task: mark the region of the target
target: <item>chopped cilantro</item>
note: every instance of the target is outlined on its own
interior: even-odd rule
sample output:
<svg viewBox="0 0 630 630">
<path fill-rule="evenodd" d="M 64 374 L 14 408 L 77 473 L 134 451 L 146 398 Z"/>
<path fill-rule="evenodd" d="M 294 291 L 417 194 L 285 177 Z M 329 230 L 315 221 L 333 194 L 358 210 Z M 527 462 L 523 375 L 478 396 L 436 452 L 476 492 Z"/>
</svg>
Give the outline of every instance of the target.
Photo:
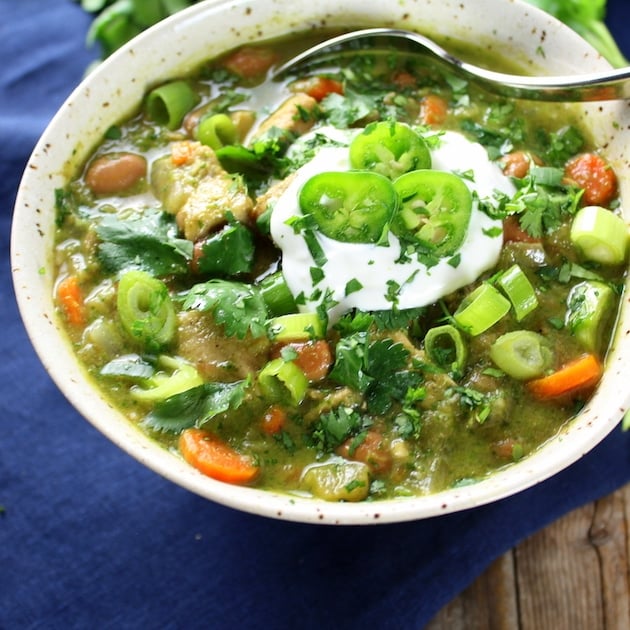
<svg viewBox="0 0 630 630">
<path fill-rule="evenodd" d="M 199 272 L 222 276 L 231 276 L 251 271 L 254 260 L 254 241 L 252 233 L 245 225 L 237 221 L 231 216 L 229 223 L 220 230 L 201 243 L 198 266 Z"/>
<path fill-rule="evenodd" d="M 359 432 L 365 428 L 366 419 L 361 416 L 357 411 L 347 407 L 342 406 L 320 416 L 316 423 L 313 426 L 313 430 L 311 436 L 314 446 L 323 452 L 331 452 L 353 435 Z"/>
<path fill-rule="evenodd" d="M 243 339 L 249 331 L 253 337 L 261 337 L 267 334 L 265 324 L 267 317 L 267 309 L 263 298 L 259 291 L 254 286 L 225 280 L 214 279 L 207 282 L 195 285 L 180 296 L 183 300 L 183 309 L 190 310 L 211 311 L 216 322 L 224 326 L 225 333 L 229 336 L 234 336 Z"/>
<path fill-rule="evenodd" d="M 65 221 L 66 217 L 73 213 L 76 206 L 76 203 L 72 194 L 68 189 L 58 188 L 54 190 L 55 200 L 55 209 L 56 213 L 55 218 L 55 223 L 57 227 L 61 227 Z"/>
<path fill-rule="evenodd" d="M 353 293 L 361 290 L 364 286 L 356 279 L 352 279 L 346 284 L 345 291 L 345 297 Z"/>
<path fill-rule="evenodd" d="M 156 403 L 153 409 L 144 419 L 145 424 L 155 430 L 169 432 L 177 432 L 193 426 L 202 427 L 218 415 L 232 409 L 237 409 L 243 402 L 246 391 L 250 384 L 250 380 L 244 380 L 231 383 L 209 382 L 172 396 Z"/>
<path fill-rule="evenodd" d="M 376 98 L 368 94 L 362 94 L 350 88 L 346 88 L 344 95 L 332 93 L 324 98 L 321 103 L 323 114 L 329 123 L 339 128 L 347 128 L 358 121 L 366 117 L 377 108 L 377 103 Z"/>
<path fill-rule="evenodd" d="M 147 209 L 141 213 L 135 213 L 125 218 L 118 215 L 105 215 L 96 226 L 96 233 L 100 240 L 98 246 L 97 255 L 104 268 L 110 272 L 120 272 L 133 269 L 145 271 L 157 277 L 172 274 L 185 274 L 189 272 L 188 261 L 192 258 L 193 242 L 178 237 L 178 232 L 174 217 L 158 210 Z"/>
</svg>

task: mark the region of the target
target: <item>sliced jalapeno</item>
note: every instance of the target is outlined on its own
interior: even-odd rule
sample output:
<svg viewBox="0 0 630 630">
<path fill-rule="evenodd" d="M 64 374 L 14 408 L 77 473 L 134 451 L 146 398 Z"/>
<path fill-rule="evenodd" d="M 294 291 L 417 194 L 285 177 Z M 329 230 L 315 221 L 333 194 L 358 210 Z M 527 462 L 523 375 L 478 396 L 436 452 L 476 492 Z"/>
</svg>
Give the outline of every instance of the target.
<svg viewBox="0 0 630 630">
<path fill-rule="evenodd" d="M 307 180 L 300 191 L 299 200 L 301 211 L 306 215 L 312 216 L 322 234 L 337 241 L 352 243 L 379 243 L 386 237 L 390 222 L 397 208 L 397 195 L 391 182 L 385 177 L 376 173 L 352 171 L 348 172 L 325 172 L 317 174 Z"/>
<path fill-rule="evenodd" d="M 472 205 L 472 194 L 461 178 L 449 172 L 423 169 L 404 174 L 394 182 L 394 187 L 400 198 L 400 207 L 392 223 L 392 230 L 398 237 L 405 237 L 411 234 L 420 244 L 428 249 L 434 254 L 441 257 L 452 255 L 463 244 L 471 217 Z"/>
<path fill-rule="evenodd" d="M 350 162 L 352 167 L 356 169 L 365 169 L 373 171 L 393 179 L 407 172 L 418 169 L 427 169 L 431 167 L 431 155 L 426 143 L 423 138 L 407 125 L 397 122 L 383 121 L 369 124 L 362 133 L 355 137 L 350 146 Z"/>
</svg>

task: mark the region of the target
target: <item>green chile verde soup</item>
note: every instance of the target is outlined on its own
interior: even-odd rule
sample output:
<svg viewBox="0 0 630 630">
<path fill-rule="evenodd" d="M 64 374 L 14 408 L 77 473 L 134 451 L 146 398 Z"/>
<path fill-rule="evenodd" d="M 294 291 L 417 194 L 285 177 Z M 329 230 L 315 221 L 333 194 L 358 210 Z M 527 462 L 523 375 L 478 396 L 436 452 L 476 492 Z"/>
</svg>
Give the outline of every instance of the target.
<svg viewBox="0 0 630 630">
<path fill-rule="evenodd" d="M 526 456 L 555 434 L 576 414 L 599 380 L 623 284 L 629 231 L 620 215 L 615 174 L 574 120 L 570 106 L 500 100 L 400 49 L 337 53 L 280 80 L 268 79 L 269 69 L 304 43 L 304 38 L 245 46 L 204 64 L 192 75 L 153 87 L 134 116 L 109 129 L 81 172 L 56 194 L 57 221 L 55 298 L 68 335 L 83 366 L 114 405 L 144 432 L 206 475 L 219 480 L 336 501 L 356 501 L 421 495 L 476 481 Z"/>
</svg>

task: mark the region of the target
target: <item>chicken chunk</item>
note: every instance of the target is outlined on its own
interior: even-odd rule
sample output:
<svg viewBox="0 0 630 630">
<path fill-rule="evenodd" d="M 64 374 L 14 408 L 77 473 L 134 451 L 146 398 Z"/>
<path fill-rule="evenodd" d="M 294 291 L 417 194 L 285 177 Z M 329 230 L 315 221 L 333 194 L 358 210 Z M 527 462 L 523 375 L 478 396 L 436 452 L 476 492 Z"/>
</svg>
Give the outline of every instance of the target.
<svg viewBox="0 0 630 630">
<path fill-rule="evenodd" d="M 217 324 L 210 313 L 192 310 L 178 313 L 178 354 L 193 364 L 204 378 L 212 381 L 231 382 L 242 379 L 262 368 L 268 358 L 270 343 L 266 337 L 254 338 L 247 336 L 243 339 L 226 336 L 221 325 Z"/>
<path fill-rule="evenodd" d="M 276 202 L 288 188 L 295 177 L 295 173 L 292 173 L 284 179 L 276 182 L 272 185 L 258 197 L 257 197 L 251 213 L 253 219 L 256 220 Z"/>
<path fill-rule="evenodd" d="M 317 105 L 317 101 L 306 93 L 298 92 L 283 102 L 269 117 L 262 121 L 254 135 L 254 139 L 260 138 L 269 132 L 273 127 L 297 136 L 302 135 L 311 129 L 315 121 L 313 117 L 309 115 L 305 116 L 304 113 L 309 114 L 313 113 Z"/>
<path fill-rule="evenodd" d="M 187 239 L 196 241 L 227 221 L 228 212 L 232 213 L 238 221 L 248 222 L 253 203 L 241 178 L 231 175 L 224 170 L 212 149 L 198 142 L 190 141 L 181 141 L 173 144 L 171 155 L 160 158 L 153 163 L 151 170 L 151 186 L 154 194 L 162 203 L 165 211 L 175 215 L 179 228 Z"/>
</svg>

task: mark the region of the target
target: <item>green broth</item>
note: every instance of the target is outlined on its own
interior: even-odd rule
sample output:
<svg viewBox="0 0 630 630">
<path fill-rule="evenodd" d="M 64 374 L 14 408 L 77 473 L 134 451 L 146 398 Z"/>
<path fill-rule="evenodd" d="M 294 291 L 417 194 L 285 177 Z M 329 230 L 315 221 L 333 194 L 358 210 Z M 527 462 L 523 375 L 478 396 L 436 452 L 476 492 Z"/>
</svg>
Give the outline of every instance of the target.
<svg viewBox="0 0 630 630">
<path fill-rule="evenodd" d="M 476 481 L 526 456 L 559 432 L 584 404 L 591 386 L 545 401 L 533 396 L 526 383 L 501 372 L 489 357 L 491 346 L 502 334 L 517 330 L 533 331 L 544 338 L 554 354 L 545 375 L 588 353 L 604 359 L 625 272 L 624 265 L 604 265 L 583 259 L 568 236 L 572 219 L 580 204 L 578 189 L 562 181 L 531 193 L 565 199 L 541 213 L 520 205 L 511 211 L 529 229 L 514 240 L 506 240 L 496 266 L 482 272 L 472 284 L 447 293 L 439 301 L 405 312 L 377 313 L 345 313 L 324 335 L 331 358 L 324 375 L 311 380 L 305 393 L 288 395 L 283 381 L 273 377 L 271 390 L 258 376 L 274 359 L 293 364 L 303 347 L 283 344 L 239 320 L 238 301 L 257 309 L 261 279 L 282 267 L 282 255 L 266 231 L 264 217 L 256 217 L 255 203 L 320 149 L 310 145 L 297 156 L 286 151 L 308 130 L 330 125 L 359 130 L 374 122 L 395 119 L 412 127 L 424 138 L 449 129 L 485 146 L 491 162 L 524 150 L 547 168 L 560 169 L 577 153 L 596 152 L 570 106 L 543 105 L 497 99 L 432 67 L 427 60 L 393 50 L 328 57 L 324 68 L 315 65 L 281 81 L 265 80 L 265 70 L 243 77 L 230 54 L 206 64 L 187 80 L 195 95 L 195 105 L 182 122 L 170 130 L 148 118 L 143 108 L 108 132 L 83 169 L 58 195 L 58 227 L 55 255 L 58 279 L 75 278 L 80 286 L 81 321 L 71 323 L 67 304 L 58 296 L 61 315 L 75 352 L 97 385 L 131 422 L 177 456 L 180 433 L 194 426 L 211 432 L 258 468 L 254 486 L 336 500 L 371 500 L 425 494 Z M 465 298 L 483 283 L 496 286 L 498 276 L 517 264 L 533 286 L 539 305 L 520 322 L 511 310 L 479 335 L 460 330 L 468 356 L 460 370 L 449 362 L 447 347 L 442 362 L 429 358 L 423 342 L 427 330 L 450 322 Z M 119 278 L 131 269 L 151 270 L 165 285 L 177 317 L 174 339 L 147 346 L 122 325 L 117 300 Z M 615 303 L 599 326 L 596 348 L 586 348 L 566 323 L 572 287 L 594 280 L 614 289 Z M 130 183 L 96 194 L 93 185 L 95 160 L 125 154 L 143 157 L 148 170 Z M 194 143 L 200 119 L 225 113 L 235 125 L 240 150 L 236 159 L 217 161 L 215 150 Z M 256 140 L 256 129 L 290 97 L 316 84 L 330 93 L 287 124 L 291 131 L 274 129 Z M 201 380 L 157 402 L 137 395 L 173 374 L 168 359 L 192 366 Z M 216 251 L 210 240 L 228 229 L 250 244 L 252 260 L 238 263 Z M 190 197 L 206 185 L 213 196 L 198 216 L 185 216 L 175 208 L 181 195 Z M 276 62 L 308 43 L 297 38 L 258 45 L 256 59 L 271 52 Z M 111 370 L 131 357 L 157 381 Z M 193 305 L 190 288 L 210 281 L 217 283 L 202 296 L 208 311 Z M 437 120 L 423 121 L 425 96 L 445 105 Z M 348 375 L 341 350 L 354 343 L 355 374 Z M 282 424 L 271 429 L 264 419 L 274 407 L 281 410 Z M 226 201 L 217 198 L 210 181 L 223 181 Z M 614 191 L 604 205 L 614 213 L 619 202 Z M 409 254 L 419 261 L 431 260 L 431 250 Z M 242 287 L 239 299 L 220 291 Z M 172 150 L 192 150 L 197 153 L 176 157 Z M 506 214 L 504 204 L 488 211 Z M 321 75 L 334 82 L 321 87 Z M 139 310 L 153 308 L 139 299 Z M 195 404 L 184 398 L 195 391 Z M 340 470 L 350 475 L 339 483 Z M 246 247 L 232 239 L 230 247 Z"/>
</svg>

